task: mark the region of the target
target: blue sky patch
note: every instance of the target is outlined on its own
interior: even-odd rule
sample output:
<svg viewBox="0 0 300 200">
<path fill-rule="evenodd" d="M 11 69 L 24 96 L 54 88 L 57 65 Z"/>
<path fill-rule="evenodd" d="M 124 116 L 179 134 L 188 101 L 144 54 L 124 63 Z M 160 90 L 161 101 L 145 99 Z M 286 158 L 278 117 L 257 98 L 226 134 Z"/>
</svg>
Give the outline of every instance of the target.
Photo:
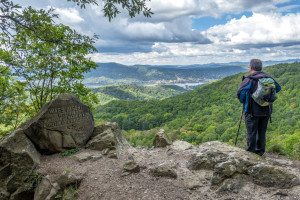
<svg viewBox="0 0 300 200">
<path fill-rule="evenodd" d="M 244 12 L 240 14 L 225 14 L 220 18 L 216 18 L 208 16 L 207 17 L 195 18 L 192 19 L 192 29 L 194 29 L 200 31 L 204 31 L 208 29 L 213 26 L 218 25 L 223 25 L 230 21 L 230 20 L 234 18 L 239 19 L 243 16 L 250 17 L 254 13 L 250 12 Z"/>
</svg>

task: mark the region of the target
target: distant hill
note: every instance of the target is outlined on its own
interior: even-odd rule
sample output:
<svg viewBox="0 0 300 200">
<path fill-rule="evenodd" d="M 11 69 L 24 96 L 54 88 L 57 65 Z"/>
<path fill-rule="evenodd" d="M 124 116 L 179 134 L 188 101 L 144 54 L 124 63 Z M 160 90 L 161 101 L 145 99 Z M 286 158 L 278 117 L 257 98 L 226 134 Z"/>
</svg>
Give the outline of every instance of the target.
<svg viewBox="0 0 300 200">
<path fill-rule="evenodd" d="M 216 67 L 199 67 L 181 68 L 162 67 L 145 66 L 139 65 L 129 66 L 123 65 L 116 63 L 98 63 L 99 67 L 86 74 L 84 82 L 87 86 L 96 85 L 123 84 L 134 84 L 149 83 L 153 83 L 157 81 L 164 81 L 177 80 L 182 82 L 195 81 L 203 81 L 209 79 L 218 79 L 230 75 L 248 70 L 246 66 L 231 65 L 225 66 L 227 67 L 217 65 Z"/>
<path fill-rule="evenodd" d="M 224 77 L 242 72 L 248 71 L 249 62 L 232 62 L 228 63 L 213 63 L 205 64 L 183 65 L 138 65 L 129 66 L 116 63 L 98 63 L 98 67 L 85 75 L 84 84 L 91 88 L 105 85 L 128 84 L 140 84 L 159 83 L 168 84 L 172 83 L 203 82 L 208 82 L 212 80 L 219 79 Z M 263 61 L 263 66 L 268 66 L 280 63 L 290 63 L 300 61 L 300 59 L 290 59 L 292 60 L 278 61 Z"/>
<path fill-rule="evenodd" d="M 150 100 L 152 99 L 159 100 L 167 98 L 181 94 L 188 91 L 183 88 L 175 85 L 161 85 L 149 86 L 129 85 L 111 85 L 107 86 L 104 86 L 92 89 L 92 92 L 98 96 L 101 105 L 105 104 L 113 100 L 125 100 L 129 101 L 136 100 Z"/>
<path fill-rule="evenodd" d="M 207 141 L 216 140 L 232 143 L 236 135 L 238 123 L 241 112 L 242 106 L 236 97 L 236 91 L 241 82 L 242 76 L 247 74 L 240 73 L 236 75 L 226 77 L 220 80 L 205 85 L 199 88 L 165 100 L 137 101 L 113 101 L 103 106 L 96 107 L 95 119 L 99 121 L 116 121 L 123 129 L 128 130 L 132 129 L 139 130 L 149 130 L 156 127 L 165 127 L 168 131 L 169 135 L 174 139 L 182 139 L 195 144 L 199 144 Z M 282 88 L 274 105 L 274 112 L 272 116 L 273 122 L 268 128 L 267 137 L 268 142 L 267 149 L 299 158 L 300 152 L 300 63 L 293 63 L 291 64 L 280 64 L 264 68 L 264 71 L 270 74 L 281 84 Z M 132 139 L 137 144 L 145 144 L 146 142 L 143 131 L 129 134 L 133 136 Z M 245 126 L 243 123 L 240 131 L 239 144 L 246 146 L 246 131 Z"/>
<path fill-rule="evenodd" d="M 182 69 L 201 68 L 213 68 L 231 66 L 248 66 L 249 64 L 249 62 L 230 62 L 228 63 L 213 63 L 203 64 L 185 65 L 134 65 L 137 66 L 145 66 L 149 67 L 166 68 L 178 68 Z M 288 59 L 290 60 L 276 61 L 263 61 L 263 66 L 265 67 L 277 64 L 284 63 L 290 63 L 299 62 L 300 60 L 300 59 Z"/>
</svg>

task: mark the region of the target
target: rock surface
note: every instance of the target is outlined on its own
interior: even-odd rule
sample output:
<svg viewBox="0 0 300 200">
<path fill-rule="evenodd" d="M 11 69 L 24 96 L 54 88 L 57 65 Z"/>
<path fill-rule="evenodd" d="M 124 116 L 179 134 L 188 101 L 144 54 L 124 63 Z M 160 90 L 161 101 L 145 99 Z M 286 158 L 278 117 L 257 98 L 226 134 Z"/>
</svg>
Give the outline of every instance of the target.
<svg viewBox="0 0 300 200">
<path fill-rule="evenodd" d="M 94 122 L 93 115 L 91 111 L 88 106 L 80 102 L 80 101 L 75 95 L 69 94 L 61 94 L 55 99 L 46 104 L 40 111 L 39 113 L 30 120 L 21 126 L 25 133 L 34 143 L 38 147 L 40 151 L 47 153 L 56 153 L 65 150 L 79 147 L 83 147 L 92 134 L 94 127 Z"/>
<path fill-rule="evenodd" d="M 33 195 L 33 192 L 31 186 L 28 182 L 35 166 L 37 166 L 40 162 L 40 155 L 35 148 L 31 141 L 27 138 L 22 129 L 19 129 L 14 132 L 1 140 L 0 141 L 0 195 L 1 199 L 6 199 L 8 194 L 11 195 L 11 199 L 17 199 L 27 195 L 28 196 Z"/>
<path fill-rule="evenodd" d="M 169 138 L 165 132 L 164 129 L 160 129 L 158 133 L 155 134 L 153 141 L 153 146 L 156 147 L 165 147 L 172 144 L 171 140 Z"/>
</svg>

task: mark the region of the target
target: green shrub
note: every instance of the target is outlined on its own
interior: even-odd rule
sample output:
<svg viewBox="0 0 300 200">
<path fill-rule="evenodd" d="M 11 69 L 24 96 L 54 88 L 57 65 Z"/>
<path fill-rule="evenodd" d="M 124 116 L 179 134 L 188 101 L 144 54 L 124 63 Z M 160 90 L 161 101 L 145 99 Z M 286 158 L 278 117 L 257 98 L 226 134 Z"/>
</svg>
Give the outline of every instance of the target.
<svg viewBox="0 0 300 200">
<path fill-rule="evenodd" d="M 60 153 L 61 156 L 66 157 L 64 156 L 69 156 L 79 151 L 81 149 L 75 148 L 73 149 L 67 150 Z"/>
</svg>

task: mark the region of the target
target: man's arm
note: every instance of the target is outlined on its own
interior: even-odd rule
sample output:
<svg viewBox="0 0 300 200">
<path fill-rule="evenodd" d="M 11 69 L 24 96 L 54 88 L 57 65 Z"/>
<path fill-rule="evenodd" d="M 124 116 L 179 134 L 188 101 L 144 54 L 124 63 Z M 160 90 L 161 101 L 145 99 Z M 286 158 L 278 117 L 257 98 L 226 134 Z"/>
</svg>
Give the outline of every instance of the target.
<svg viewBox="0 0 300 200">
<path fill-rule="evenodd" d="M 241 101 L 239 102 L 243 103 L 245 102 L 246 92 L 250 90 L 251 84 L 250 79 L 246 77 L 245 79 L 243 76 L 243 80 L 241 84 L 241 85 L 237 91 L 237 98 Z"/>
<path fill-rule="evenodd" d="M 276 92 L 277 93 L 281 91 L 281 87 L 275 80 L 275 84 Z"/>
</svg>

